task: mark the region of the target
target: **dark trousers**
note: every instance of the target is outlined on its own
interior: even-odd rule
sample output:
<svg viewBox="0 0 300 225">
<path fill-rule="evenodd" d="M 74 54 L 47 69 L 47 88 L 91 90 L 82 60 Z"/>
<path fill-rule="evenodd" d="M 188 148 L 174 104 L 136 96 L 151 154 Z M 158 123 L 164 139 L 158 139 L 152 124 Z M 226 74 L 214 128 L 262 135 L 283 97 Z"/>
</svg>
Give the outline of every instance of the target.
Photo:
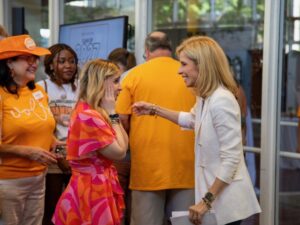
<svg viewBox="0 0 300 225">
<path fill-rule="evenodd" d="M 118 174 L 118 178 L 121 186 L 124 192 L 125 208 L 124 216 L 122 220 L 122 225 L 129 225 L 130 223 L 130 218 L 131 210 L 130 212 L 131 204 L 131 190 L 129 189 L 130 173 L 130 168 L 131 164 L 129 159 L 126 157 L 130 157 L 128 151 L 124 160 L 118 161 L 114 161 L 114 163 L 113 163 L 116 168 Z"/>
<path fill-rule="evenodd" d="M 53 215 L 55 210 L 56 205 L 64 189 L 67 185 L 69 181 L 71 175 L 67 174 L 47 174 L 46 177 L 46 183 L 45 204 L 45 208 L 43 221 L 43 225 L 54 225 L 51 221 Z"/>
<path fill-rule="evenodd" d="M 225 225 L 240 225 L 242 221 L 243 220 L 239 220 L 239 221 L 232 222 Z"/>
</svg>

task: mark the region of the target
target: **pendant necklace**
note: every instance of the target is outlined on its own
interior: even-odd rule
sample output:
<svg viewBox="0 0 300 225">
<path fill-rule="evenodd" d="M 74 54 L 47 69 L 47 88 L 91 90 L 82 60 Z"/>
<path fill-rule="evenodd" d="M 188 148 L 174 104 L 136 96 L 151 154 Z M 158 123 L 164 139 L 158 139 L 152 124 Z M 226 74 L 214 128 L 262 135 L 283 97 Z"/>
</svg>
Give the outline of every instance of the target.
<svg viewBox="0 0 300 225">
<path fill-rule="evenodd" d="M 61 87 L 64 93 L 62 94 L 61 94 L 60 98 L 62 99 L 60 100 L 65 100 L 67 98 L 67 94 L 65 89 L 62 85 Z"/>
</svg>

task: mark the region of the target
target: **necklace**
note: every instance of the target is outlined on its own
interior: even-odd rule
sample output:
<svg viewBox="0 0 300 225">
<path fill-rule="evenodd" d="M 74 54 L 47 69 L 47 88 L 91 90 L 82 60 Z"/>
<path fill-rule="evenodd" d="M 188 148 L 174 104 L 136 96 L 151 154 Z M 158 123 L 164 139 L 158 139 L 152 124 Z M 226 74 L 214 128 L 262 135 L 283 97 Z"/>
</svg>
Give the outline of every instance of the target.
<svg viewBox="0 0 300 225">
<path fill-rule="evenodd" d="M 62 89 L 64 93 L 61 94 L 60 97 L 61 100 L 65 100 L 67 97 L 67 93 L 63 85 L 62 84 L 61 89 Z"/>
<path fill-rule="evenodd" d="M 63 94 L 59 97 L 63 100 L 64 100 L 68 97 L 64 94 Z"/>
</svg>

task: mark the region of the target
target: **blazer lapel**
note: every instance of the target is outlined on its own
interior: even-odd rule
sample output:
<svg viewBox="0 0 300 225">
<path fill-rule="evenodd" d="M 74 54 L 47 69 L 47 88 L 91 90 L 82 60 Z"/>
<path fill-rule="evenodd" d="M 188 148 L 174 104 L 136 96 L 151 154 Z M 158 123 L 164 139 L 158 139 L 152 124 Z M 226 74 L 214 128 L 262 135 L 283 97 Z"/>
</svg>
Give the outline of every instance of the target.
<svg viewBox="0 0 300 225">
<path fill-rule="evenodd" d="M 197 118 L 196 119 L 195 130 L 196 136 L 200 137 L 201 133 L 201 129 L 204 118 L 205 119 L 208 109 L 209 98 L 205 99 L 205 101 L 202 97 L 199 103 L 197 116 L 199 117 Z"/>
</svg>

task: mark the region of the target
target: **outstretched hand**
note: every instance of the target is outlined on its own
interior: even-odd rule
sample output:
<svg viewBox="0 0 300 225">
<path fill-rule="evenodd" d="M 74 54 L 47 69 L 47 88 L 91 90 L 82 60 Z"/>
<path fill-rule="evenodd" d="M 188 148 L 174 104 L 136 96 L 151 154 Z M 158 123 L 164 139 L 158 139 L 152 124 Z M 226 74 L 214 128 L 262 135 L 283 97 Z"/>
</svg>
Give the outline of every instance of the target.
<svg viewBox="0 0 300 225">
<path fill-rule="evenodd" d="M 137 102 L 132 105 L 132 109 L 133 113 L 134 113 L 139 116 L 144 115 L 150 115 L 150 113 L 153 109 L 154 105 L 150 103 L 139 101 L 141 102 Z"/>
</svg>

